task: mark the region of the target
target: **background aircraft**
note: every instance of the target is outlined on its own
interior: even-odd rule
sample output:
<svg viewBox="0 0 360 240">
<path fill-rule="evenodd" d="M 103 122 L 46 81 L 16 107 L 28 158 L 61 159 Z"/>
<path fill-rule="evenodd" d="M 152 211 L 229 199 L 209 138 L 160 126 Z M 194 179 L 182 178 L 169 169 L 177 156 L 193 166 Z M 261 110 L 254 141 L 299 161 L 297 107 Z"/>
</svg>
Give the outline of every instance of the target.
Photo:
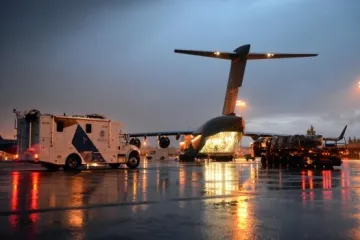
<svg viewBox="0 0 360 240">
<path fill-rule="evenodd" d="M 325 146 L 337 146 L 338 142 L 344 140 L 345 140 L 346 143 L 345 137 L 345 135 L 344 137 L 347 127 L 347 125 L 346 125 L 343 130 L 339 136 L 339 137 L 335 138 L 337 137 L 326 137 L 322 139 L 325 141 Z M 330 141 L 331 142 L 335 142 L 332 144 L 327 143 Z"/>
<path fill-rule="evenodd" d="M 17 145 L 16 140 L 8 139 L 4 139 L 0 134 L 0 151 L 2 151 L 9 154 L 16 154 L 17 152 Z"/>
<path fill-rule="evenodd" d="M 170 140 L 167 136 L 176 136 L 177 141 L 182 134 L 184 138 L 180 145 L 180 149 L 182 153 L 179 160 L 193 160 L 196 158 L 210 158 L 219 160 L 221 159 L 232 160 L 236 146 L 243 136 L 249 136 L 255 139 L 262 137 L 280 135 L 276 134 L 245 131 L 245 120 L 240 116 L 236 116 L 235 111 L 237 97 L 239 89 L 242 85 L 247 60 L 277 59 L 282 58 L 289 58 L 310 57 L 317 56 L 317 54 L 293 54 L 271 53 L 250 53 L 250 43 L 239 47 L 232 52 L 218 52 L 186 50 L 179 50 L 175 49 L 174 53 L 179 53 L 206 57 L 223 59 L 231 61 L 230 70 L 223 108 L 222 115 L 209 120 L 196 130 L 192 131 L 166 131 L 162 132 L 132 133 L 127 135 L 131 138 L 129 143 L 140 147 L 141 143 L 139 137 L 145 137 L 158 136 L 158 143 L 161 148 L 167 148 L 170 144 Z"/>
</svg>

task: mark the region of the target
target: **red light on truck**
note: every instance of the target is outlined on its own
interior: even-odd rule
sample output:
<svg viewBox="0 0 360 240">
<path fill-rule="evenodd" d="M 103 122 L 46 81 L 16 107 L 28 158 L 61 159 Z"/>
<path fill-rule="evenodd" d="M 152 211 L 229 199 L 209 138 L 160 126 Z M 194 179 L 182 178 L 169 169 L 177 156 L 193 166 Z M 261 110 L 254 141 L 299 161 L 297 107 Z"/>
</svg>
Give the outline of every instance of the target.
<svg viewBox="0 0 360 240">
<path fill-rule="evenodd" d="M 19 159 L 19 155 L 17 153 L 15 156 L 15 160 L 18 160 Z"/>
<path fill-rule="evenodd" d="M 34 158 L 37 159 L 38 159 L 39 155 L 38 157 L 38 154 L 34 154 Z"/>
</svg>

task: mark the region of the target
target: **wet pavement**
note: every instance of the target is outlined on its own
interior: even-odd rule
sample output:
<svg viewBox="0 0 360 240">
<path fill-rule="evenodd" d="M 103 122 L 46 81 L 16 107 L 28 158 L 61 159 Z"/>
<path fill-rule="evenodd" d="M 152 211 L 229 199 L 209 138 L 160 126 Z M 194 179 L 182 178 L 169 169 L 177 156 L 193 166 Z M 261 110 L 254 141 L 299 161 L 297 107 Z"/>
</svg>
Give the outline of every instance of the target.
<svg viewBox="0 0 360 240">
<path fill-rule="evenodd" d="M 143 162 L 137 170 L 123 168 L 115 170 L 107 169 L 85 170 L 77 173 L 55 172 L 46 172 L 36 165 L 0 163 L 0 239 L 165 239 L 360 239 L 360 161 L 345 161 L 342 167 L 331 170 L 316 170 L 262 169 L 258 162 L 247 162 L 241 160 L 230 163 L 179 163 L 174 161 L 164 162 L 153 161 Z"/>
</svg>

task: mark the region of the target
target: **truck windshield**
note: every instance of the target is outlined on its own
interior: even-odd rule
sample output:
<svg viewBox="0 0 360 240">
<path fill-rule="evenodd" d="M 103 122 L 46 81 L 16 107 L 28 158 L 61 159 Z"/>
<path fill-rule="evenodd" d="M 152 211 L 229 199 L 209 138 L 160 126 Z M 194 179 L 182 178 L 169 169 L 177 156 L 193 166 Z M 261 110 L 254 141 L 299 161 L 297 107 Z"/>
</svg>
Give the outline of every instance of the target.
<svg viewBox="0 0 360 240">
<path fill-rule="evenodd" d="M 127 139 L 127 135 L 125 134 L 120 134 L 119 136 L 121 144 L 122 143 L 126 143 L 128 138 Z"/>
</svg>

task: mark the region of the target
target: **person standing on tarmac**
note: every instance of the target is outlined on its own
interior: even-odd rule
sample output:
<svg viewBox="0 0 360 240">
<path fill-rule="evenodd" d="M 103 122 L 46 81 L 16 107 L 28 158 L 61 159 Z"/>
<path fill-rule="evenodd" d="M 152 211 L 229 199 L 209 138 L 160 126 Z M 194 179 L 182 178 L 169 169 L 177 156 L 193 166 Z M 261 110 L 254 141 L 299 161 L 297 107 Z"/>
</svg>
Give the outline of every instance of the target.
<svg viewBox="0 0 360 240">
<path fill-rule="evenodd" d="M 269 166 L 270 160 L 271 146 L 271 141 L 269 140 L 267 141 L 266 142 L 266 157 L 267 163 Z"/>
</svg>

